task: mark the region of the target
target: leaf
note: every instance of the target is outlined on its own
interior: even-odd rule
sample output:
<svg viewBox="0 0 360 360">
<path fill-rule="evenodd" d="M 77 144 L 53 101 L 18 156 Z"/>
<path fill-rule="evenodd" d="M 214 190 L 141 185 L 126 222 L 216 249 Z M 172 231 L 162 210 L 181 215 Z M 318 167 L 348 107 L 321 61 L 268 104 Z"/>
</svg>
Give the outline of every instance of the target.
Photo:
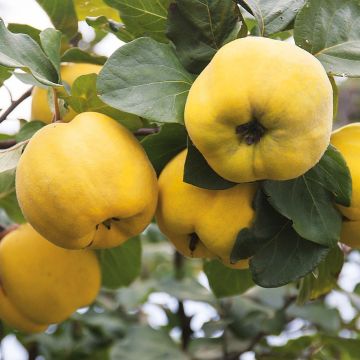
<svg viewBox="0 0 360 360">
<path fill-rule="evenodd" d="M 224 179 L 213 170 L 208 164 L 203 156 L 200 152 L 192 143 L 189 138 L 188 143 L 188 150 L 184 170 L 184 176 L 183 180 L 185 182 L 198 187 L 213 190 L 224 190 L 232 187 L 237 184 Z"/>
<path fill-rule="evenodd" d="M 127 241 L 122 245 L 116 248 L 109 249 L 105 249 L 97 251 L 99 257 L 102 273 L 102 286 L 111 289 L 116 289 L 130 284 L 139 276 L 141 268 L 141 243 L 139 238 L 135 237 Z"/>
<path fill-rule="evenodd" d="M 59 30 L 66 35 L 70 39 L 77 35 L 78 27 L 78 21 L 73 2 L 73 0 L 36 0 L 38 3 L 44 10 L 46 12 L 55 28 Z"/>
<path fill-rule="evenodd" d="M 180 360 L 190 360 L 178 347 L 164 330 L 154 330 L 148 326 L 134 325 L 130 327 L 129 326 L 127 336 L 123 339 L 115 342 L 110 351 L 110 360 L 132 360 L 136 359 L 157 360 L 163 359 Z"/>
<path fill-rule="evenodd" d="M 60 73 L 60 64 L 61 60 L 60 56 L 61 40 L 62 35 L 60 31 L 50 28 L 43 30 L 40 34 L 40 39 L 42 47 L 45 53 L 48 57 L 56 70 L 59 75 Z"/>
<path fill-rule="evenodd" d="M 13 191 L 6 196 L 4 197 L 0 197 L 0 208 L 3 208 L 11 220 L 16 223 L 25 223 L 26 221 L 23 215 L 17 200 L 16 193 L 14 187 Z"/>
<path fill-rule="evenodd" d="M 106 115 L 116 120 L 129 129 L 134 130 L 138 129 L 143 124 L 139 117 L 121 111 L 113 108 L 107 105 L 98 97 L 96 89 L 96 83 L 97 75 L 95 74 L 80 75 L 74 82 L 71 88 L 71 96 L 62 96 L 65 101 L 78 113 L 89 111 L 95 111 Z"/>
<path fill-rule="evenodd" d="M 240 0 L 239 3 L 242 7 L 251 12 L 257 21 L 258 31 L 260 36 L 268 36 L 288 29 L 300 9 L 303 7 L 306 0 Z"/>
<path fill-rule="evenodd" d="M 20 131 L 16 134 L 15 138 L 17 142 L 21 142 L 29 139 L 39 130 L 46 125 L 46 124 L 40 121 L 36 120 L 25 123 L 21 128 Z"/>
<path fill-rule="evenodd" d="M 109 105 L 120 110 L 157 122 L 183 122 L 184 109 L 187 96 L 193 81 L 193 76 L 185 70 L 169 45 L 159 43 L 149 38 L 141 38 L 126 44 L 113 53 L 106 63 L 98 76 L 97 87 L 100 98 Z"/>
<path fill-rule="evenodd" d="M 268 288 L 282 286 L 298 279 L 304 276 L 313 270 L 324 258 L 329 250 L 329 248 L 306 240 L 300 237 L 293 229 L 289 220 L 278 233 L 261 248 L 250 260 L 250 269 L 252 273 L 254 282 L 260 286 Z"/>
<path fill-rule="evenodd" d="M 301 305 L 310 300 L 314 300 L 330 292 L 337 284 L 337 279 L 344 263 L 344 254 L 338 246 L 331 249 L 330 250 L 326 257 L 312 273 L 310 273 L 300 280 L 300 287 L 297 302 Z"/>
<path fill-rule="evenodd" d="M 121 15 L 121 19 L 125 26 L 128 32 L 132 34 L 136 38 L 147 36 L 161 42 L 166 42 L 168 41 L 165 35 L 165 31 L 169 5 L 172 0 L 104 0 L 106 4 L 118 10 Z"/>
<path fill-rule="evenodd" d="M 146 136 L 141 142 L 158 176 L 167 163 L 186 147 L 187 141 L 187 135 L 185 127 L 182 124 L 164 124 L 160 129 L 159 133 L 151 135 Z"/>
<path fill-rule="evenodd" d="M 182 0 L 171 4 L 169 11 L 167 36 L 174 44 L 179 58 L 185 67 L 192 73 L 200 73 L 210 61 L 217 51 L 225 44 L 237 38 L 242 27 L 245 23 L 240 12 L 235 2 L 231 0 L 203 0 L 199 1 L 187 0 Z"/>
<path fill-rule="evenodd" d="M 88 63 L 102 65 L 106 62 L 107 58 L 107 57 L 94 54 L 91 53 L 91 54 L 78 48 L 71 48 L 67 50 L 66 50 L 62 56 L 61 59 L 62 62 L 83 63 Z"/>
<path fill-rule="evenodd" d="M 31 72 L 37 80 L 47 85 L 57 85 L 59 80 L 56 70 L 50 61 L 45 55 L 40 47 L 29 35 L 23 34 L 13 34 L 7 30 L 2 19 L 0 19 L 0 65 L 8 67 L 25 69 Z"/>
<path fill-rule="evenodd" d="M 356 0 L 343 0 L 339 2 L 338 0 L 308 0 L 306 4 L 299 13 L 295 21 L 294 36 L 296 44 L 311 53 L 318 58 L 325 68 L 329 75 L 356 77 L 360 77 L 360 23 L 358 20 L 360 16 L 360 3 Z"/>
<path fill-rule="evenodd" d="M 351 183 L 351 178 L 347 167 L 340 153 L 334 147 L 330 146 L 317 165 L 299 178 L 285 181 L 263 181 L 263 188 L 269 198 L 270 203 L 283 215 L 293 221 L 293 226 L 296 232 L 304 238 L 325 246 L 335 246 L 340 239 L 340 235 L 342 219 L 341 215 L 335 207 L 333 200 L 335 194 L 335 199 L 342 203 L 349 203 L 351 195 L 351 186 L 349 192 L 349 187 Z"/>
<path fill-rule="evenodd" d="M 8 79 L 12 74 L 11 70 L 7 68 L 0 65 L 0 88 L 3 85 L 4 81 Z"/>
<path fill-rule="evenodd" d="M 9 23 L 7 27 L 10 32 L 15 33 L 20 33 L 29 35 L 30 37 L 40 45 L 41 45 L 40 40 L 40 36 L 41 30 L 38 29 L 26 24 Z"/>
<path fill-rule="evenodd" d="M 88 17 L 105 16 L 114 20 L 118 21 L 120 20 L 118 11 L 106 5 L 103 0 L 74 0 L 74 3 L 77 15 L 79 21 L 84 20 Z"/>
<path fill-rule="evenodd" d="M 247 269 L 243 270 L 237 269 L 232 269 L 223 265 L 220 261 L 216 260 L 213 260 L 204 262 L 204 271 L 208 279 L 210 287 L 216 297 L 223 297 L 230 296 L 239 295 L 243 293 L 247 290 L 255 285 L 252 279 L 251 272 Z"/>
</svg>

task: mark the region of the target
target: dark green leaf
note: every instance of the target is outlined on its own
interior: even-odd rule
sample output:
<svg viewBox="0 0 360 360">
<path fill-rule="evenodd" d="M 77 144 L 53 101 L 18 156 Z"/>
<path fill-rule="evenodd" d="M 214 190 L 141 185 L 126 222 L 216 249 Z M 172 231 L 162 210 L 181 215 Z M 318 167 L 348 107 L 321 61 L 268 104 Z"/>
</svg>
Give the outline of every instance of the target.
<svg viewBox="0 0 360 360">
<path fill-rule="evenodd" d="M 9 69 L 0 65 L 0 87 L 2 86 L 5 80 L 6 80 L 12 75 L 12 71 Z"/>
<path fill-rule="evenodd" d="M 83 63 L 88 63 L 102 65 L 106 62 L 107 58 L 107 57 L 94 54 L 91 54 L 78 48 L 70 48 L 63 54 L 61 60 L 62 62 Z"/>
<path fill-rule="evenodd" d="M 142 122 L 139 117 L 118 110 L 107 105 L 97 96 L 96 85 L 97 74 L 86 74 L 78 77 L 74 82 L 71 89 L 71 96 L 62 96 L 67 103 L 78 113 L 89 111 L 93 111 L 102 113 L 116 120 L 129 129 L 134 130 L 142 126 Z"/>
<path fill-rule="evenodd" d="M 125 42 L 133 41 L 136 37 L 132 34 L 128 32 L 123 23 L 120 23 L 107 18 L 108 17 L 102 16 L 98 16 L 100 17 L 91 18 L 87 18 L 86 20 L 87 24 L 97 30 L 100 30 L 106 33 L 111 33 L 113 34 L 121 40 Z"/>
<path fill-rule="evenodd" d="M 78 21 L 73 2 L 73 0 L 36 0 L 48 15 L 51 21 L 55 28 L 59 30 L 66 35 L 70 39 L 74 37 L 77 33 L 78 29 Z"/>
<path fill-rule="evenodd" d="M 6 196 L 4 197 L 0 197 L 0 208 L 3 208 L 11 220 L 15 222 L 16 223 L 25 223 L 26 221 L 23 215 L 17 200 L 16 193 L 14 187 L 13 191 Z"/>
<path fill-rule="evenodd" d="M 250 261 L 250 269 L 252 273 L 254 282 L 260 286 L 265 287 L 278 287 L 299 279 L 313 270 L 324 258 L 329 250 L 328 248 L 306 240 L 300 237 L 293 229 L 289 220 L 281 230 L 258 251 Z"/>
<path fill-rule="evenodd" d="M 165 31 L 169 5 L 172 0 L 105 0 L 106 4 L 117 9 L 120 12 L 121 18 L 128 32 L 132 34 L 136 38 L 146 36 L 151 37 L 158 41 L 167 42 L 167 39 L 165 35 Z"/>
<path fill-rule="evenodd" d="M 213 170 L 208 164 L 203 156 L 200 152 L 192 143 L 189 138 L 188 143 L 188 151 L 185 163 L 184 174 L 183 180 L 185 182 L 198 187 L 213 190 L 222 190 L 230 188 L 237 184 L 224 179 Z"/>
<path fill-rule="evenodd" d="M 296 44 L 311 53 L 318 58 L 325 68 L 329 75 L 334 75 L 356 77 L 360 76 L 360 23 L 358 20 L 360 16 L 360 3 L 356 0 L 308 0 L 306 4 L 299 13 L 295 21 L 294 36 Z"/>
<path fill-rule="evenodd" d="M 45 84 L 50 85 L 57 84 L 59 80 L 56 70 L 50 61 L 45 55 L 40 47 L 29 35 L 23 34 L 13 34 L 7 30 L 2 19 L 0 19 L 0 64 L 8 67 L 25 69 L 31 72 L 37 80 Z"/>
<path fill-rule="evenodd" d="M 239 0 L 240 5 L 251 12 L 257 21 L 258 29 L 259 36 L 268 36 L 284 30 L 287 30 L 295 18 L 298 12 L 303 6 L 306 0 Z"/>
<path fill-rule="evenodd" d="M 335 246 L 340 239 L 340 235 L 342 219 L 340 213 L 335 207 L 333 193 L 338 202 L 347 203 L 351 196 L 351 180 L 349 171 L 341 155 L 334 147 L 330 146 L 320 161 L 316 166 L 300 177 L 292 180 L 282 181 L 263 181 L 263 187 L 265 192 L 269 197 L 270 203 L 283 215 L 293 221 L 293 226 L 297 233 L 304 238 L 325 246 Z"/>
<path fill-rule="evenodd" d="M 44 51 L 59 74 L 60 74 L 60 64 L 61 60 L 60 56 L 61 40 L 62 35 L 60 31 L 50 28 L 43 30 L 40 34 L 40 39 L 42 47 Z"/>
<path fill-rule="evenodd" d="M 244 22 L 237 6 L 235 2 L 231 0 L 203 0 L 199 1 L 187 0 L 183 0 L 171 4 L 169 9 L 168 28 L 167 35 L 174 44 L 178 55 L 184 66 L 192 73 L 200 73 L 210 61 L 217 51 L 225 44 L 237 38 Z"/>
<path fill-rule="evenodd" d="M 98 254 L 100 261 L 102 273 L 102 286 L 107 288 L 114 289 L 128 285 L 135 280 L 140 273 L 141 267 L 141 245 L 139 237 L 135 237 L 127 241 L 122 245 L 116 248 L 110 249 L 99 250 Z"/>
<path fill-rule="evenodd" d="M 173 341 L 165 331 L 161 330 L 155 330 L 147 326 L 136 325 L 129 328 L 127 335 L 124 339 L 117 342 L 111 347 L 110 358 L 112 360 L 136 360 L 140 359 L 153 360 L 161 360 L 159 359 L 168 360 L 168 359 L 175 360 L 188 360 L 188 358 Z"/>
<path fill-rule="evenodd" d="M 242 270 L 238 269 L 232 269 L 223 265 L 220 261 L 216 260 L 213 260 L 204 262 L 204 271 L 207 276 L 211 290 L 212 290 L 216 297 L 221 297 L 238 295 L 243 293 L 247 290 L 255 285 L 252 279 L 251 272 L 247 269 Z"/>
<path fill-rule="evenodd" d="M 152 164 L 158 175 L 160 174 L 165 165 L 181 151 L 186 148 L 187 140 L 187 135 L 185 127 L 182 124 L 164 124 L 161 128 L 159 133 L 147 136 L 141 141 L 141 143 L 145 150 Z"/>
<path fill-rule="evenodd" d="M 26 24 L 9 23 L 7 27 L 10 32 L 15 33 L 20 33 L 29 35 L 30 37 L 40 45 L 41 45 L 40 40 L 40 34 L 41 30 L 38 29 Z"/>
<path fill-rule="evenodd" d="M 303 304 L 309 300 L 313 300 L 329 292 L 337 285 L 337 281 L 338 277 L 343 265 L 344 261 L 344 254 L 339 247 L 333 247 L 329 252 L 326 257 L 312 273 L 310 273 L 300 280 L 300 288 L 298 298 L 298 304 Z"/>
<path fill-rule="evenodd" d="M 187 96 L 193 81 L 193 76 L 185 70 L 169 45 L 159 43 L 149 38 L 140 38 L 119 48 L 108 60 L 99 74 L 97 84 L 98 93 L 103 101 L 114 108 L 157 122 L 183 122 L 184 109 Z"/>
<path fill-rule="evenodd" d="M 46 124 L 40 121 L 31 121 L 26 123 L 21 127 L 20 131 L 16 134 L 15 138 L 17 142 L 25 141 L 25 140 L 29 139 L 39 130 L 44 126 L 46 125 Z"/>
</svg>

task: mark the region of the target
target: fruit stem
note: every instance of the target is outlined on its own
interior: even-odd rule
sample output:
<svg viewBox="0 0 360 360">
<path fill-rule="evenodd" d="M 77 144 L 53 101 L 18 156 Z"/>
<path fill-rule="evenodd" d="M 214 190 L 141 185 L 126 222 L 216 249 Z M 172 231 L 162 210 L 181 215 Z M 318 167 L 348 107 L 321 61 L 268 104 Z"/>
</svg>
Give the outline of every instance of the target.
<svg viewBox="0 0 360 360">
<path fill-rule="evenodd" d="M 53 94 L 54 108 L 54 114 L 52 122 L 54 122 L 53 123 L 61 120 L 61 118 L 59 106 L 58 97 L 56 89 L 53 86 L 52 90 Z"/>
</svg>

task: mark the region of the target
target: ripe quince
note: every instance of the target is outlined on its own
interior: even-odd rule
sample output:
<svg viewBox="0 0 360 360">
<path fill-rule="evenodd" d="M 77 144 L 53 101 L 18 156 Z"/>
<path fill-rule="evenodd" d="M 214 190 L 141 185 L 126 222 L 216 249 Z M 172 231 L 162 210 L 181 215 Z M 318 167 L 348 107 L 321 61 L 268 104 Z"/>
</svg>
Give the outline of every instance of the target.
<svg viewBox="0 0 360 360">
<path fill-rule="evenodd" d="M 352 194 L 351 207 L 337 206 L 344 217 L 344 220 L 342 224 L 341 241 L 342 242 L 351 247 L 360 248 L 360 160 L 360 123 L 355 123 L 343 127 L 335 131 L 332 135 L 331 142 L 341 153 L 345 159 L 350 171 L 352 179 Z"/>
<path fill-rule="evenodd" d="M 39 120 L 46 123 L 51 123 L 53 118 L 53 113 L 50 108 L 48 102 L 48 90 L 38 87 L 34 87 L 32 94 L 31 116 L 31 120 Z M 99 65 L 83 63 L 70 63 L 72 64 L 62 65 L 61 68 L 61 75 L 62 81 L 66 83 L 70 87 L 73 83 L 79 76 L 93 73 L 98 74 L 102 67 Z M 65 122 L 71 121 L 77 114 L 70 106 L 69 111 L 65 114 L 62 120 Z"/>
<path fill-rule="evenodd" d="M 213 169 L 224 178 L 239 183 L 264 179 L 285 180 L 298 177 L 315 165 L 323 155 L 329 143 L 332 126 L 333 108 L 332 86 L 322 65 L 314 56 L 292 44 L 267 38 L 248 37 L 233 41 L 222 47 L 192 85 L 186 104 L 185 113 L 185 124 L 191 139 Z"/>
<path fill-rule="evenodd" d="M 254 211 L 252 207 L 252 201 L 257 188 L 255 184 L 240 184 L 225 190 L 211 190 L 200 188 L 183 182 L 183 173 L 187 150 L 186 149 L 169 162 L 162 172 L 159 178 L 159 201 L 156 215 L 156 219 L 160 229 L 169 239 L 180 253 L 187 257 L 198 258 L 218 258 L 227 266 L 238 268 L 248 267 L 248 260 L 241 261 L 235 264 L 230 264 L 230 255 L 237 236 L 241 229 L 251 226 L 254 216 Z"/>
<path fill-rule="evenodd" d="M 19 161 L 16 173 L 16 190 L 19 203 L 25 217 L 32 226 L 44 237 L 55 244 L 69 249 L 92 248 L 105 248 L 118 246 L 131 237 L 140 233 L 150 223 L 155 211 L 157 202 L 157 180 L 155 172 L 145 152 L 135 137 L 124 127 L 114 120 L 102 114 L 91 112 L 78 114 L 70 123 L 53 123 L 42 128 L 34 135 L 26 147 Z"/>
<path fill-rule="evenodd" d="M 69 251 L 56 246 L 49 242 L 41 236 L 28 224 L 24 224 L 4 237 L 0 243 L 0 317 L 9 325 L 19 330 L 30 333 L 44 331 L 50 324 L 62 322 L 80 307 L 86 306 L 93 302 L 100 288 L 101 274 L 98 260 L 94 252 L 90 250 Z"/>
</svg>

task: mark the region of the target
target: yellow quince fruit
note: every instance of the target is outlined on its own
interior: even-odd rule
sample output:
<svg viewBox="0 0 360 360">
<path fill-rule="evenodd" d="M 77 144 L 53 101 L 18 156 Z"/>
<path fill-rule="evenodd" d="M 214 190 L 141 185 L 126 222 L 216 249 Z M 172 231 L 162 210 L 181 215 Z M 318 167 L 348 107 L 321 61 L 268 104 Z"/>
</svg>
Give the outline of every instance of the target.
<svg viewBox="0 0 360 360">
<path fill-rule="evenodd" d="M 169 239 L 180 253 L 187 257 L 198 258 L 219 258 L 225 265 L 237 268 L 248 267 L 248 261 L 244 260 L 234 264 L 230 264 L 230 255 L 240 229 L 251 226 L 254 216 L 254 211 L 252 207 L 252 201 L 257 188 L 256 184 L 240 184 L 225 190 L 210 190 L 201 188 L 185 183 L 183 179 L 184 166 L 187 152 L 186 150 L 179 154 L 166 165 L 159 178 L 159 201 L 156 215 L 156 219 L 160 229 Z"/>
<path fill-rule="evenodd" d="M 120 245 L 128 239 L 140 233 L 150 223 L 156 209 L 157 197 L 157 180 L 155 172 L 145 152 L 135 137 L 124 127 L 114 120 L 102 114 L 91 112 L 78 114 L 70 123 L 53 123 L 42 128 L 34 135 L 26 147 L 19 161 L 16 173 L 16 192 L 19 203 L 25 217 L 32 226 L 44 237 L 55 244 L 69 249 L 114 247 Z"/>
<path fill-rule="evenodd" d="M 44 331 L 50 324 L 62 322 L 80 307 L 87 306 L 93 302 L 97 295 L 100 288 L 101 274 L 98 260 L 94 252 L 90 250 L 69 251 L 56 246 L 49 242 L 41 236 L 28 224 L 24 224 L 4 237 L 0 242 L 0 318 L 10 326 L 22 331 L 31 333 Z"/>
<path fill-rule="evenodd" d="M 332 127 L 333 107 L 333 98 L 331 84 L 323 67 L 315 57 L 295 45 L 281 41 L 257 37 L 249 37 L 233 41 L 222 47 L 192 85 L 186 104 L 185 113 L 185 124 L 191 139 L 210 165 L 220 176 L 231 181 L 241 183 L 264 179 L 285 180 L 298 177 L 314 166 L 320 159 L 328 146 Z"/>
<path fill-rule="evenodd" d="M 53 114 L 49 106 L 48 101 L 48 90 L 38 87 L 34 87 L 32 94 L 31 116 L 31 120 L 39 120 L 46 123 L 51 123 L 53 118 Z M 99 65 L 83 63 L 70 63 L 72 64 L 62 65 L 61 68 L 61 75 L 62 81 L 66 83 L 68 86 L 72 86 L 73 83 L 79 76 L 93 73 L 98 74 L 102 67 Z M 70 106 L 68 111 L 65 115 L 61 121 L 67 122 L 71 121 L 77 114 Z"/>
<path fill-rule="evenodd" d="M 360 123 L 353 123 L 334 131 L 331 138 L 331 142 L 341 153 L 345 159 L 350 171 L 352 179 L 352 194 L 351 207 L 337 206 L 344 217 L 344 220 L 342 224 L 341 241 L 342 242 L 351 247 L 360 248 Z"/>
</svg>

